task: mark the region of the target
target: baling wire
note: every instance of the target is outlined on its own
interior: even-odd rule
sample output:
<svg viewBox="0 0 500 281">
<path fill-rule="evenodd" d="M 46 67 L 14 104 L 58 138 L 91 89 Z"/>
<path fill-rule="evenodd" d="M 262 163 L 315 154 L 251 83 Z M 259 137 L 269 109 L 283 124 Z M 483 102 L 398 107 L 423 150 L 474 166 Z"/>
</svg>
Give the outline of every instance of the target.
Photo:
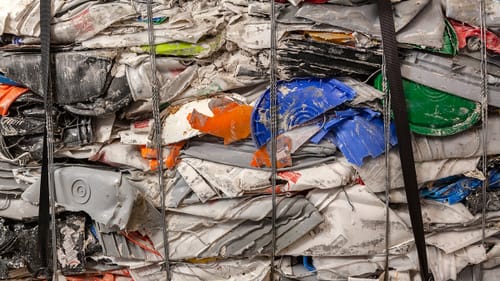
<svg viewBox="0 0 500 281">
<path fill-rule="evenodd" d="M 482 128 L 482 144 L 483 148 L 482 155 L 482 171 L 484 178 L 481 191 L 482 199 L 481 230 L 482 228 L 482 243 L 483 247 L 486 247 L 486 217 L 487 191 L 489 183 L 487 171 L 488 165 L 488 155 L 487 151 L 488 141 L 487 142 L 488 134 L 488 72 L 487 41 L 486 8 L 484 0 L 480 0 L 479 7 L 480 35 L 481 49 L 480 47 L 481 59 L 480 65 L 481 71 L 481 106 Z M 482 267 L 481 268 L 481 280 L 483 280 L 483 276 Z"/>
<path fill-rule="evenodd" d="M 276 72 L 277 68 L 277 44 L 276 31 L 277 27 L 276 18 L 276 4 L 275 0 L 271 0 L 271 30 L 270 34 L 271 38 L 270 55 L 270 106 L 271 128 L 271 176 L 272 198 L 272 221 L 271 262 L 271 280 L 275 280 L 275 273 L 276 271 L 275 266 L 276 244 L 277 231 L 276 226 L 276 205 L 277 171 L 277 149 L 278 125 L 277 106 L 278 108 L 277 95 L 277 76 Z"/>
<path fill-rule="evenodd" d="M 165 272 L 167 281 L 171 280 L 170 268 L 169 249 L 168 239 L 167 218 L 165 203 L 164 164 L 162 142 L 162 130 L 160 112 L 160 91 L 158 78 L 156 72 L 157 72 L 156 59 L 156 50 L 154 30 L 153 19 L 153 0 L 147 0 L 148 33 L 149 49 L 151 69 L 152 79 L 151 79 L 153 111 L 154 127 L 154 142 L 156 150 L 156 157 L 159 164 L 157 170 L 160 193 L 162 226 L 162 230 L 164 254 L 164 260 L 163 269 Z"/>
</svg>

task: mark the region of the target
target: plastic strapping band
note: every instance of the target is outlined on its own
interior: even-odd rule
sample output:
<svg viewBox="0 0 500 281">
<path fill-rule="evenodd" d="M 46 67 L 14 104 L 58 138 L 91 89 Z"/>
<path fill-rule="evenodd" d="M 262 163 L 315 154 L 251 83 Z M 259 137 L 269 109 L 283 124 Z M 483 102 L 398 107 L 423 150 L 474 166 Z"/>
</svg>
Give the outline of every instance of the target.
<svg viewBox="0 0 500 281">
<path fill-rule="evenodd" d="M 396 130 L 399 146 L 399 151 L 407 200 L 414 237 L 419 259 L 421 279 L 427 281 L 434 280 L 429 271 L 426 250 L 425 237 L 416 174 L 408 118 L 406 101 L 404 96 L 401 72 L 394 23 L 391 0 L 378 0 L 378 6 L 382 37 L 383 49 L 386 66 L 386 71 L 391 97 L 391 104 L 395 118 Z"/>
<path fill-rule="evenodd" d="M 46 276 L 48 280 L 53 280 L 53 275 L 57 279 L 56 219 L 55 208 L 55 189 L 53 180 L 54 162 L 53 156 L 54 150 L 52 107 L 51 74 L 52 69 L 51 52 L 51 0 L 40 0 L 41 56 L 41 80 L 44 99 L 45 121 L 46 126 L 44 132 L 42 154 L 42 168 L 39 203 L 40 203 L 39 212 L 39 248 L 42 267 L 46 268 Z M 48 239 L 49 229 L 51 229 L 52 269 L 48 268 L 48 253 L 49 243 Z"/>
<path fill-rule="evenodd" d="M 277 77 L 276 73 L 277 45 L 276 28 L 277 30 L 276 17 L 276 4 L 275 0 L 271 0 L 271 30 L 270 37 L 271 35 L 270 58 L 270 106 L 271 128 L 271 172 L 272 200 L 272 237 L 271 246 L 272 250 L 271 259 L 271 280 L 275 280 L 275 271 L 276 239 L 277 235 L 276 222 L 277 217 L 276 204 L 277 173 L 277 148 L 278 126 L 277 105 L 278 107 L 277 98 Z"/>
<path fill-rule="evenodd" d="M 147 0 L 148 33 L 149 49 L 151 64 L 152 86 L 152 95 L 154 127 L 154 140 L 156 151 L 156 156 L 158 160 L 158 178 L 160 193 L 162 225 L 162 236 L 164 252 L 164 264 L 163 268 L 165 272 L 167 281 L 171 280 L 169 252 L 168 233 L 166 218 L 165 195 L 164 172 L 163 163 L 164 165 L 162 142 L 162 130 L 160 114 L 160 95 L 159 82 L 156 73 L 156 52 L 155 37 L 154 33 L 152 0 Z"/>
</svg>

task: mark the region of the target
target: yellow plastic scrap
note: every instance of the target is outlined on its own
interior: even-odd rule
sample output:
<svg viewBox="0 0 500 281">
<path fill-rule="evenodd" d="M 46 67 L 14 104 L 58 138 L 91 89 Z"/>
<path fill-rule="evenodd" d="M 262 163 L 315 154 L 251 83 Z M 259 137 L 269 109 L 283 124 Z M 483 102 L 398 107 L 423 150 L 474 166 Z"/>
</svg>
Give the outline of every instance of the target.
<svg viewBox="0 0 500 281">
<path fill-rule="evenodd" d="M 314 40 L 322 42 L 326 42 L 343 45 L 347 45 L 354 46 L 356 41 L 354 36 L 353 35 L 349 33 L 335 32 L 323 32 L 307 31 L 304 33 Z"/>
<path fill-rule="evenodd" d="M 208 258 L 197 258 L 187 259 L 186 261 L 190 263 L 194 263 L 203 264 L 215 262 L 217 261 L 217 258 L 215 257 L 210 257 Z"/>
</svg>

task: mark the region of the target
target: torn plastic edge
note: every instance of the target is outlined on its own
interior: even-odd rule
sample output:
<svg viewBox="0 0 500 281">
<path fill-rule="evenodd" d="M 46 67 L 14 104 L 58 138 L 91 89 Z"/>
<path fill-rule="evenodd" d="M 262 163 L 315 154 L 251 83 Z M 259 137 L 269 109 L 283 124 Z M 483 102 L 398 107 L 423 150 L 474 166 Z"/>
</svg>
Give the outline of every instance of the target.
<svg viewBox="0 0 500 281">
<path fill-rule="evenodd" d="M 11 85 L 7 84 L 1 84 L 1 80 L 0 83 L 0 114 L 5 117 L 8 113 L 10 106 L 15 102 L 18 97 L 25 93 L 29 91 L 29 89 Z"/>
</svg>

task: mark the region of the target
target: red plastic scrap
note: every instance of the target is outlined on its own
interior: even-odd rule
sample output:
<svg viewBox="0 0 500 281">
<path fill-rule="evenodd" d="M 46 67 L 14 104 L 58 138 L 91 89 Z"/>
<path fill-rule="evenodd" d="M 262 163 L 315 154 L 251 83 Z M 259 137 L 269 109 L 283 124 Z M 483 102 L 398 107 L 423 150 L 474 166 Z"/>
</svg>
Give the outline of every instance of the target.
<svg viewBox="0 0 500 281">
<path fill-rule="evenodd" d="M 162 256 L 159 251 L 155 250 L 152 242 L 149 238 L 149 237 L 141 235 L 139 232 L 127 232 L 123 231 L 120 233 L 132 243 L 138 246 L 144 250 L 152 253 L 157 256 L 162 258 Z"/>
<path fill-rule="evenodd" d="M 66 280 L 69 281 L 134 281 L 130 276 L 128 270 L 121 270 L 119 271 L 113 271 L 102 273 L 90 274 L 71 276 L 65 276 Z"/>
<path fill-rule="evenodd" d="M 473 51 L 478 51 L 480 47 L 481 29 L 477 27 L 472 26 L 452 20 L 450 21 L 457 35 L 458 42 L 460 50 L 466 47 Z M 500 38 L 494 33 L 490 31 L 487 31 L 486 36 L 486 47 L 487 49 L 496 53 L 500 53 Z"/>
<path fill-rule="evenodd" d="M 0 113 L 2 116 L 6 116 L 10 107 L 15 100 L 21 95 L 29 91 L 29 89 L 10 85 L 2 84 L 0 84 Z"/>
</svg>

